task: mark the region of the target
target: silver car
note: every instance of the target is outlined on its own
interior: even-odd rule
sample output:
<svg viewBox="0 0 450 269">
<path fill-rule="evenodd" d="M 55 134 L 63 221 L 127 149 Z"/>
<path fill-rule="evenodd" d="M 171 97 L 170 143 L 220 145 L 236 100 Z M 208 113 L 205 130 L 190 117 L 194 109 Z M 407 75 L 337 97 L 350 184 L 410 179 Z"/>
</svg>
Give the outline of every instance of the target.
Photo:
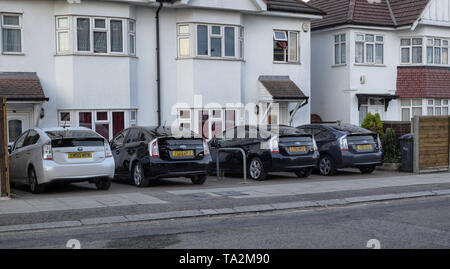
<svg viewBox="0 0 450 269">
<path fill-rule="evenodd" d="M 97 133 L 87 128 L 62 128 L 42 129 L 36 128 L 25 131 L 16 141 L 10 150 L 9 161 L 11 183 L 20 183 L 29 185 L 32 193 L 37 193 L 42 192 L 47 184 L 55 182 L 80 182 L 87 181 L 96 185 L 97 189 L 101 190 L 105 190 L 109 189 L 115 170 L 115 164 L 109 144 L 104 138 Z"/>
</svg>

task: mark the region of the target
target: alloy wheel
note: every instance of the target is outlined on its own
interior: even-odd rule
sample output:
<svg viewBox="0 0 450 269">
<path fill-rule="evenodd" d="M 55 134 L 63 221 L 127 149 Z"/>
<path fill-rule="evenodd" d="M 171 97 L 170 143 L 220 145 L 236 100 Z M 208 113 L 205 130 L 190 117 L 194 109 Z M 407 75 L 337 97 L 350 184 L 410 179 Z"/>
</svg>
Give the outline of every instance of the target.
<svg viewBox="0 0 450 269">
<path fill-rule="evenodd" d="M 138 164 L 137 164 L 134 166 L 133 179 L 136 186 L 140 186 L 142 182 L 143 178 L 141 166 Z"/>
<path fill-rule="evenodd" d="M 261 175 L 262 170 L 262 166 L 260 162 L 257 160 L 253 160 L 250 165 L 250 174 L 253 179 L 258 179 Z"/>
<path fill-rule="evenodd" d="M 331 160 L 327 157 L 323 157 L 320 162 L 320 172 L 324 175 L 328 175 L 331 171 Z"/>
</svg>

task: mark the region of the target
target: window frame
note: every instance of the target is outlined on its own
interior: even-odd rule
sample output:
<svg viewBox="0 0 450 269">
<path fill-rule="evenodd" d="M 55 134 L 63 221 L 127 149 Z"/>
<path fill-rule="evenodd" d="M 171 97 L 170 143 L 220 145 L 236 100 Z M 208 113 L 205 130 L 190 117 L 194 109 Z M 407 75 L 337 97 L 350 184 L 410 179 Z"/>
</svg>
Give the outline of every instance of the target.
<svg viewBox="0 0 450 269">
<path fill-rule="evenodd" d="M 355 35 L 355 55 L 354 64 L 357 65 L 385 66 L 385 34 L 368 33 L 356 32 Z M 363 45 L 362 56 L 362 62 L 357 61 L 358 56 L 357 51 L 357 45 L 358 43 Z M 378 44 L 382 46 L 381 63 L 377 63 L 377 48 Z M 373 47 L 372 57 L 373 61 L 369 62 L 367 60 L 368 53 L 368 49 L 367 49 L 369 45 L 372 45 Z M 367 36 L 373 36 L 373 41 L 367 41 Z M 363 39 L 361 40 L 358 39 L 358 36 L 363 36 Z M 382 41 L 376 40 L 381 36 Z"/>
<path fill-rule="evenodd" d="M 413 64 L 415 65 L 419 65 L 423 64 L 424 59 L 424 55 L 423 51 L 425 46 L 424 45 L 424 38 L 422 37 L 401 37 L 400 40 L 400 64 L 405 65 Z M 419 48 L 420 53 L 421 53 L 419 62 L 414 62 L 414 48 Z M 408 49 L 408 62 L 403 62 L 403 49 Z M 402 45 L 402 40 L 409 40 L 409 45 Z M 420 45 L 416 45 L 414 44 L 414 40 L 420 40 L 421 44 Z"/>
<path fill-rule="evenodd" d="M 448 38 L 435 37 L 431 37 L 427 36 L 429 37 L 425 37 L 426 43 L 425 41 L 426 60 L 426 64 L 429 65 L 443 66 L 447 66 L 450 64 L 449 57 L 450 43 L 450 39 Z M 439 49 L 439 54 L 440 60 L 438 64 L 436 61 L 436 49 Z M 443 54 L 444 49 L 448 50 L 447 51 L 447 61 L 445 64 Z M 429 56 L 428 51 L 431 47 L 432 51 L 432 55 L 431 62 Z M 440 41 L 440 45 L 436 45 L 436 41 Z M 432 41 L 432 45 L 429 44 L 429 41 Z M 448 43 L 445 46 L 444 43 Z"/>
<path fill-rule="evenodd" d="M 127 26 L 128 30 L 128 36 L 127 34 L 128 40 L 127 42 L 128 46 L 128 54 L 132 56 L 135 56 L 136 54 L 136 21 L 132 19 L 128 19 L 127 22 L 128 22 Z M 130 41 L 132 37 L 133 41 L 133 43 L 132 45 Z M 131 29 L 130 25 L 133 25 L 133 29 Z"/>
<path fill-rule="evenodd" d="M 1 48 L 2 54 L 9 55 L 20 55 L 24 54 L 24 44 L 23 35 L 24 37 L 23 30 L 23 14 L 21 13 L 0 13 L 0 20 L 1 18 L 0 24 L 1 32 L 0 36 L 1 44 Z M 5 49 L 3 46 L 3 33 L 4 29 L 19 30 L 20 30 L 20 51 L 15 52 L 13 51 L 5 51 Z M 19 25 L 12 25 L 4 24 L 4 17 L 7 16 L 17 16 L 19 20 Z"/>
<path fill-rule="evenodd" d="M 347 50 L 346 52 L 347 46 L 346 47 L 347 40 L 346 33 L 341 33 L 333 35 L 333 54 L 334 58 L 333 59 L 334 65 L 346 65 L 347 63 Z M 346 57 L 342 58 L 342 47 L 344 47 L 345 52 L 345 56 Z M 336 45 L 338 48 L 338 58 L 336 56 Z M 342 36 L 345 36 L 344 41 L 342 41 Z M 339 40 L 337 41 L 336 42 L 336 38 L 337 36 Z M 339 58 L 339 62 L 336 62 L 337 58 L 338 60 Z"/>
<path fill-rule="evenodd" d="M 273 38 L 272 43 L 277 42 L 286 42 L 287 44 L 286 49 L 283 49 L 284 53 L 284 60 L 282 61 L 275 60 L 274 47 L 274 45 L 272 45 L 272 57 L 273 63 L 282 63 L 280 64 L 287 63 L 296 63 L 300 64 L 300 57 L 301 59 L 300 50 L 300 39 L 301 41 L 300 35 L 301 31 L 291 30 L 287 30 L 273 29 Z M 290 59 L 290 55 L 289 53 L 291 49 L 291 33 L 295 33 L 297 36 L 296 43 L 297 41 L 296 52 L 297 58 L 296 60 L 292 60 Z M 277 38 L 275 33 L 277 32 L 284 32 L 286 37 L 287 37 L 287 41 L 283 38 Z"/>
<path fill-rule="evenodd" d="M 66 54 L 71 52 L 72 50 L 72 45 L 73 45 L 71 41 L 72 39 L 71 33 L 72 23 L 70 16 L 55 16 L 55 29 L 56 37 L 55 35 L 56 42 L 56 46 L 57 54 Z M 61 50 L 60 45 L 60 38 L 59 34 L 62 33 L 66 33 L 67 35 L 68 49 L 63 51 Z M 67 27 L 60 27 L 59 24 L 59 19 L 66 19 L 67 21 Z"/>
<path fill-rule="evenodd" d="M 109 45 L 110 47 L 109 37 L 110 39 L 110 32 L 108 23 L 108 19 L 103 17 L 93 17 L 92 20 L 92 24 L 91 28 L 92 34 L 92 53 L 96 54 L 100 54 L 107 55 L 110 50 Z M 106 52 L 95 52 L 95 33 L 106 33 Z M 105 23 L 105 27 L 103 28 L 96 28 L 95 24 L 96 20 L 103 20 Z"/>
</svg>

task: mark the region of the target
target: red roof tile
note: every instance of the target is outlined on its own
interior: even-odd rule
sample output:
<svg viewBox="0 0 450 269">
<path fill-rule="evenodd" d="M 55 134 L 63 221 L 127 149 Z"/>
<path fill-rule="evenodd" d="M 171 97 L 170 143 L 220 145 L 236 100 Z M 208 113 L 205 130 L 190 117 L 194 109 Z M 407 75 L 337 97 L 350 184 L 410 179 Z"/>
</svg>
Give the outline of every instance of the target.
<svg viewBox="0 0 450 269">
<path fill-rule="evenodd" d="M 397 90 L 396 94 L 403 98 L 450 98 L 450 68 L 446 67 L 398 67 L 397 84 Z"/>
<path fill-rule="evenodd" d="M 39 79 L 36 73 L 9 72 L 8 72 L 0 72 L 0 96 L 5 96 L 9 100 L 33 100 L 40 101 L 49 100 L 45 96 Z"/>
</svg>

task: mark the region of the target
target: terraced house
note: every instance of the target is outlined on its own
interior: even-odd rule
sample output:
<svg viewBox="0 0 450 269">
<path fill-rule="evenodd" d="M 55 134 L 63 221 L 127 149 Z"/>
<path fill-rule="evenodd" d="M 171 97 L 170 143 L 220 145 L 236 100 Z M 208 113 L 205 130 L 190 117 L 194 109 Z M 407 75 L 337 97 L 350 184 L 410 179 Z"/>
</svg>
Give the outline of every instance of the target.
<svg viewBox="0 0 450 269">
<path fill-rule="evenodd" d="M 312 70 L 312 112 L 319 115 L 325 121 L 339 120 L 359 125 L 368 113 L 380 113 L 382 120 L 401 121 L 409 121 L 414 115 L 448 115 L 450 94 L 450 68 L 448 55 L 450 38 L 450 0 L 382 0 L 378 1 L 356 0 L 311 0 L 309 3 L 323 10 L 327 13 L 323 20 L 315 20 L 312 24 L 312 53 L 313 57 Z"/>
<path fill-rule="evenodd" d="M 5 0 L 0 2 L 1 31 L 0 80 L 0 95 L 7 96 L 9 141 L 13 142 L 22 131 L 31 127 L 78 126 L 92 128 L 109 139 L 123 129 L 135 125 L 171 125 L 173 121 L 209 138 L 227 128 L 245 122 L 244 104 L 260 102 L 267 105 L 254 109 L 266 123 L 309 123 L 310 113 L 310 24 L 312 19 L 320 19 L 324 12 L 300 1 L 292 0 L 125 0 L 96 1 L 92 0 L 35 0 L 31 1 Z M 280 114 L 273 114 L 270 109 L 272 104 L 279 104 Z M 183 105 L 174 108 L 175 102 Z"/>
</svg>

